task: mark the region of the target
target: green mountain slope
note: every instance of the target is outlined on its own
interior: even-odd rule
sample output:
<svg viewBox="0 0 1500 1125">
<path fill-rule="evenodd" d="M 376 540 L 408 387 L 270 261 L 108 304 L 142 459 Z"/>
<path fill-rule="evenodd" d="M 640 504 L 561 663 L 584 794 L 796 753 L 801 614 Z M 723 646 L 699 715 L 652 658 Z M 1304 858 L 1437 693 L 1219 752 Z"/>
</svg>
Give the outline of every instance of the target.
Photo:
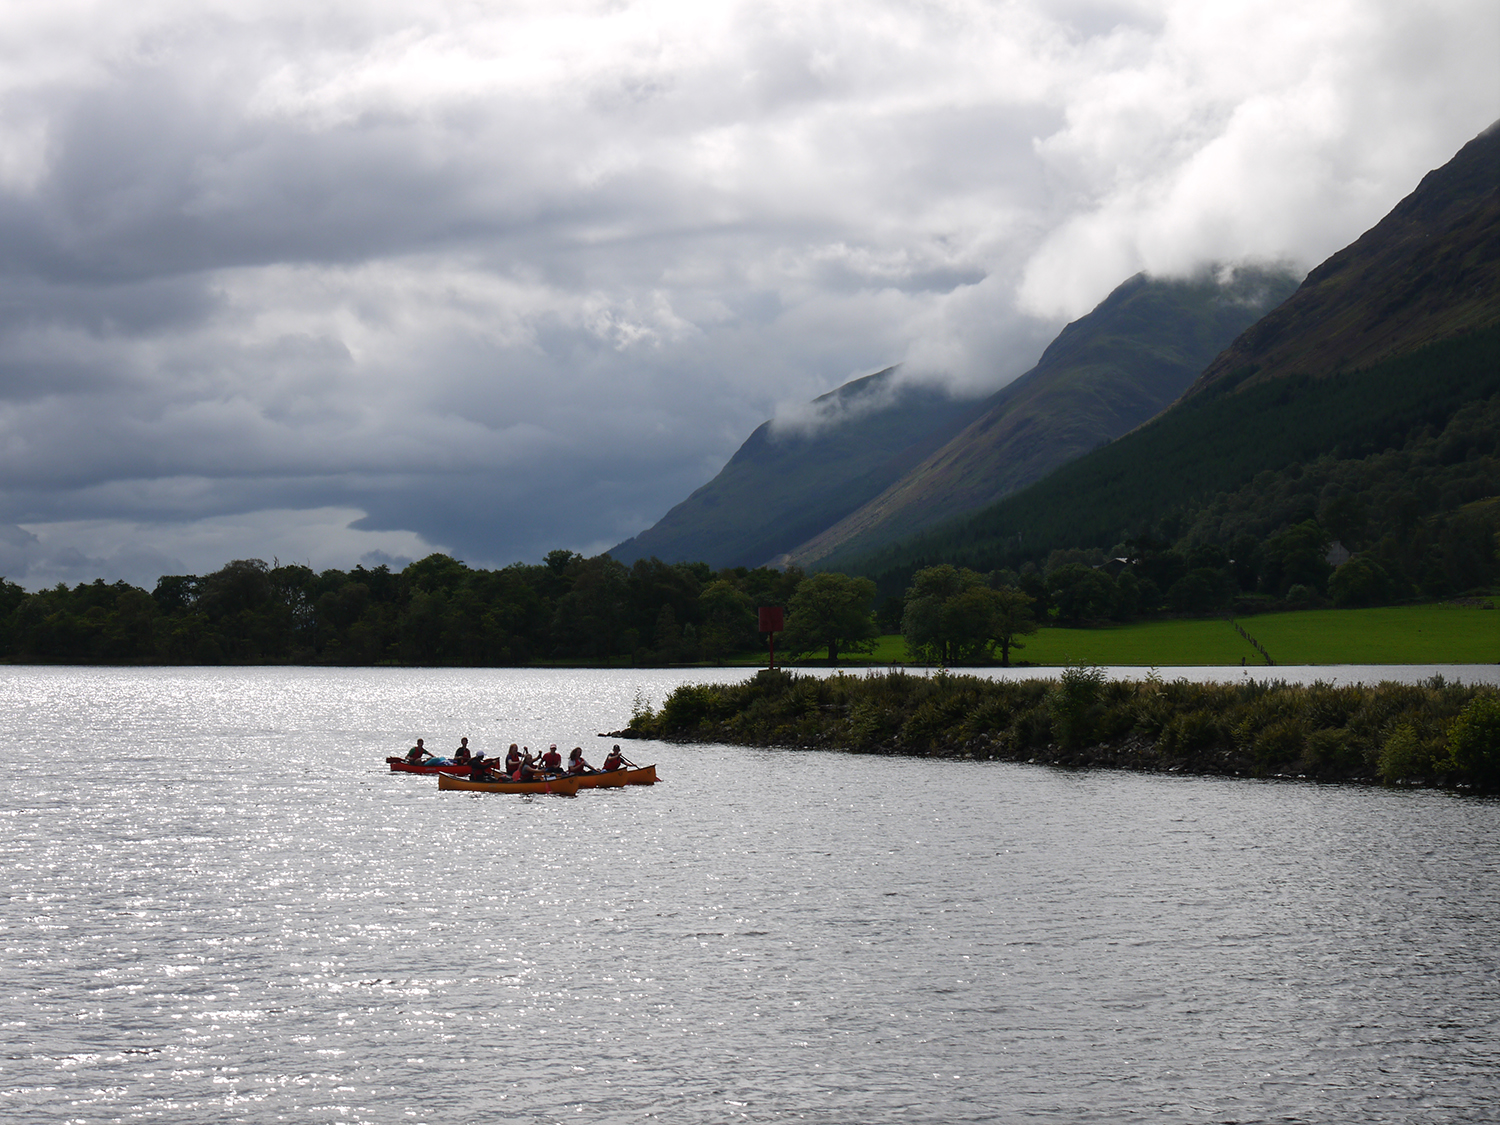
<svg viewBox="0 0 1500 1125">
<path fill-rule="evenodd" d="M 1241 267 L 1222 276 L 1209 270 L 1190 280 L 1152 279 L 1140 274 L 1123 283 L 1091 313 L 1064 328 L 1033 369 L 992 396 L 972 423 L 876 498 L 776 561 L 811 566 L 835 554 L 845 556 L 867 551 L 958 514 L 978 509 L 1039 479 L 1052 470 L 1145 422 L 1177 398 L 1215 354 L 1296 288 L 1296 278 L 1284 268 Z"/>
<path fill-rule="evenodd" d="M 883 586 L 896 586 L 913 568 L 939 559 L 988 570 L 1043 559 L 1052 548 L 1109 546 L 1171 525 L 1172 515 L 1248 484 L 1260 474 L 1324 455 L 1348 458 L 1400 447 L 1425 426 L 1440 428 L 1464 405 L 1500 392 L 1500 286 L 1482 280 L 1494 276 L 1500 232 L 1500 131 L 1492 128 L 1431 175 L 1379 225 L 1313 272 L 1294 297 L 1236 340 L 1174 407 L 1119 440 L 1071 463 L 1037 484 L 994 505 L 864 558 L 829 556 L 821 565 L 883 576 Z"/>
<path fill-rule="evenodd" d="M 832 524 L 886 488 L 963 426 L 980 406 L 976 400 L 957 400 L 930 388 L 896 385 L 894 367 L 851 382 L 815 400 L 813 407 L 825 420 L 815 430 L 778 430 L 770 421 L 758 427 L 715 478 L 668 512 L 659 523 L 608 552 L 623 564 L 653 556 L 668 562 L 703 561 L 714 567 L 758 566 Z"/>
</svg>

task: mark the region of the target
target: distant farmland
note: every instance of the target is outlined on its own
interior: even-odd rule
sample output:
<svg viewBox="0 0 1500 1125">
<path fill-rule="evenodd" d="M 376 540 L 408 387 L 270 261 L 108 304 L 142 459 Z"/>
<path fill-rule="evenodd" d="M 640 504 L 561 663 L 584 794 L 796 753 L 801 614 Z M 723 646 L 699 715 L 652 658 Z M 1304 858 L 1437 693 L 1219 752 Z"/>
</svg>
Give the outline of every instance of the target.
<svg viewBox="0 0 1500 1125">
<path fill-rule="evenodd" d="M 1237 623 L 1259 642 L 1277 664 L 1467 664 L 1500 662 L 1500 615 L 1489 598 L 1486 609 L 1449 603 L 1347 610 L 1314 610 L 1237 618 Z M 1013 655 L 1013 663 L 1049 667 L 1074 663 L 1135 666 L 1226 665 L 1266 666 L 1263 657 L 1223 618 L 1157 621 L 1096 628 L 1050 627 L 1024 639 L 1026 647 Z M 899 634 L 881 637 L 874 653 L 844 663 L 890 664 L 906 662 L 905 647 Z"/>
</svg>

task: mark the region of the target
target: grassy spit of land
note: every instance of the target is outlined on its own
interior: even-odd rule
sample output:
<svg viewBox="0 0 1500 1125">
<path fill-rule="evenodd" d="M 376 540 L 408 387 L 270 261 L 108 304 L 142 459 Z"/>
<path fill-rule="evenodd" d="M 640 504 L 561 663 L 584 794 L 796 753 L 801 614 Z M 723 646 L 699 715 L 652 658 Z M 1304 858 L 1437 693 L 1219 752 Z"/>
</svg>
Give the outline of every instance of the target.
<svg viewBox="0 0 1500 1125">
<path fill-rule="evenodd" d="M 1465 686 L 1435 677 L 1423 684 L 1296 685 L 1270 680 L 1208 685 L 1150 675 L 1136 682 L 1108 681 L 1098 668 L 1075 666 L 1053 679 L 998 681 L 942 672 L 929 676 L 904 672 L 816 677 L 766 669 L 744 683 L 680 685 L 657 709 L 638 703 L 629 727 L 615 736 L 811 749 L 1247 776 L 1291 776 L 1333 781 L 1377 781 L 1500 791 L 1500 693 L 1488 686 Z"/>
</svg>

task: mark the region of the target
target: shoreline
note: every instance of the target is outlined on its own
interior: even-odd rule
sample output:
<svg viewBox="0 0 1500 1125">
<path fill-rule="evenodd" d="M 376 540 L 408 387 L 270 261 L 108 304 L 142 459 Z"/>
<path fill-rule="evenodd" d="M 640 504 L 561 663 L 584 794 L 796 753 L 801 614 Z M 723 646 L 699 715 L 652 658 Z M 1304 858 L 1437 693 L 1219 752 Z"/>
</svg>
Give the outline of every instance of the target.
<svg viewBox="0 0 1500 1125">
<path fill-rule="evenodd" d="M 890 757 L 907 757 L 959 761 L 992 761 L 1070 769 L 1113 769 L 1133 772 L 1233 777 L 1266 780 L 1308 780 L 1332 784 L 1383 784 L 1376 776 L 1310 777 L 1306 774 L 1256 773 L 1253 760 L 1225 751 L 1215 760 L 1191 756 L 1171 758 L 1161 753 L 1159 741 L 1139 736 L 1069 748 L 1054 743 L 1022 750 L 1007 750 L 982 736 L 959 745 L 947 745 L 916 750 L 894 745 L 858 749 L 833 743 L 771 743 L 719 740 L 734 745 L 792 752 L 823 752 Z M 696 738 L 668 737 L 645 734 L 629 729 L 600 733 L 597 737 L 623 740 L 650 739 L 686 746 L 704 740 Z M 1405 780 L 1412 787 L 1443 787 L 1433 782 Z"/>
<path fill-rule="evenodd" d="M 990 680 L 955 674 L 816 677 L 765 671 L 740 684 L 684 684 L 672 692 L 657 711 L 645 706 L 608 737 L 935 758 L 1008 761 L 1064 767 L 1396 785 L 1482 792 L 1500 791 L 1500 693 L 1494 686 L 1448 683 L 1439 675 L 1422 684 L 1290 684 L 1283 682 L 1194 683 L 1180 679 L 1107 680 L 1099 669 L 1074 668 L 1051 680 Z"/>
<path fill-rule="evenodd" d="M 910 750 L 895 746 L 862 750 L 835 744 L 732 742 L 727 744 L 790 752 L 822 752 L 889 757 L 907 757 L 956 761 L 995 762 L 1078 770 L 1105 769 L 1142 773 L 1229 777 L 1250 780 L 1274 780 L 1407 788 L 1468 790 L 1474 787 L 1461 783 L 1447 783 L 1440 778 L 1404 778 L 1386 783 L 1373 773 L 1326 776 L 1284 772 L 1258 773 L 1253 759 L 1224 750 L 1212 760 L 1207 756 L 1170 757 L 1161 751 L 1159 741 L 1135 736 L 1070 748 L 1053 743 L 1039 748 L 1007 751 L 981 740 L 979 744 Z M 628 729 L 600 733 L 597 737 L 621 740 L 651 739 L 681 746 L 706 741 L 698 738 L 665 737 L 638 733 Z"/>
</svg>

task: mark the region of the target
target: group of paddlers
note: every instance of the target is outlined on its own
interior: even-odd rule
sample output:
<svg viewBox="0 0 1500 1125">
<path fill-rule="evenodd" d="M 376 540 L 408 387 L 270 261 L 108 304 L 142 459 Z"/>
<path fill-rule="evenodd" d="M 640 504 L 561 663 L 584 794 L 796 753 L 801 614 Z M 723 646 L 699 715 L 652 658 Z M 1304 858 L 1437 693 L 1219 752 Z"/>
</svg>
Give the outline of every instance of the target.
<svg viewBox="0 0 1500 1125">
<path fill-rule="evenodd" d="M 487 758 L 483 751 L 471 752 L 466 736 L 447 760 L 430 753 L 419 738 L 406 755 L 406 761 L 411 764 L 444 765 L 468 765 L 470 781 L 538 781 L 553 777 L 596 773 L 635 768 L 635 764 L 625 759 L 618 744 L 614 745 L 600 768 L 593 767 L 584 758 L 581 746 L 571 750 L 566 766 L 556 744 L 552 744 L 546 753 L 534 757 L 528 748 L 512 743 L 503 761 L 497 758 Z"/>
</svg>

